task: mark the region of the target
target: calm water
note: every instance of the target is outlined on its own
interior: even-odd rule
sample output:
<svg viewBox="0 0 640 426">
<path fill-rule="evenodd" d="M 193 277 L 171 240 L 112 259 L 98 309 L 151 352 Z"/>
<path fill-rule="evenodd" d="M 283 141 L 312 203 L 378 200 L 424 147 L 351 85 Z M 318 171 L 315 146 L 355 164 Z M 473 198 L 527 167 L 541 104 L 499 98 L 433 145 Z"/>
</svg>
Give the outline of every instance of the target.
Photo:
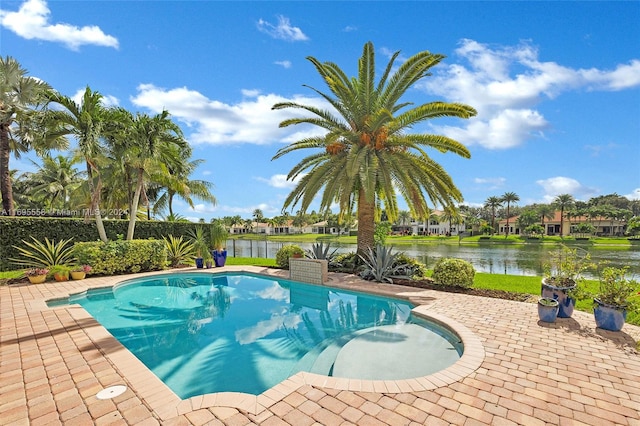
<svg viewBox="0 0 640 426">
<path fill-rule="evenodd" d="M 112 288 L 92 290 L 52 304 L 76 303 L 81 305 L 116 338 L 183 399 L 202 394 L 229 391 L 259 394 L 301 370 L 329 376 L 379 380 L 413 378 L 427 375 L 448 367 L 458 360 L 462 352 L 462 345 L 454 334 L 437 325 L 411 315 L 412 305 L 404 301 L 284 280 L 246 274 L 173 273 L 160 276 L 129 280 Z M 419 354 L 417 362 L 410 362 L 404 354 Z"/>
<path fill-rule="evenodd" d="M 468 245 L 427 243 L 409 245 L 405 244 L 395 246 L 396 249 L 416 258 L 431 268 L 440 257 L 451 257 L 464 259 L 472 263 L 477 271 L 482 272 L 521 275 L 541 276 L 543 272 L 543 265 L 553 247 L 539 244 L 512 245 L 484 244 Z M 586 250 L 591 254 L 592 260 L 596 262 L 605 260 L 610 262 L 611 266 L 629 266 L 632 273 L 640 277 L 640 246 L 633 249 L 616 249 L 585 246 Z M 232 240 L 228 242 L 229 256 L 246 257 L 258 257 L 275 258 L 277 252 L 282 246 L 290 243 L 264 241 Z M 338 252 L 354 252 L 357 247 L 353 244 L 345 244 L 339 245 L 332 243 L 332 247 L 338 248 Z M 306 249 L 311 249 L 312 243 L 294 243 Z"/>
</svg>

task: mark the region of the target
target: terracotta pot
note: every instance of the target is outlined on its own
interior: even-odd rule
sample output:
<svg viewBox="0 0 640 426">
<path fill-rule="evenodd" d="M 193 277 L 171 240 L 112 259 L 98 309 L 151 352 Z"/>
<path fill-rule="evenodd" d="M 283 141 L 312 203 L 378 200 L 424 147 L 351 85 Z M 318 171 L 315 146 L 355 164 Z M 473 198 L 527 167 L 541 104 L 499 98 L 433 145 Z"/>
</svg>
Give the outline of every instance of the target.
<svg viewBox="0 0 640 426">
<path fill-rule="evenodd" d="M 69 279 L 68 275 L 62 274 L 54 274 L 54 279 L 59 282 L 66 281 L 70 280 Z"/>
<path fill-rule="evenodd" d="M 31 284 L 38 284 L 42 283 L 46 281 L 46 275 L 37 275 L 33 276 L 28 276 L 28 278 Z"/>
</svg>

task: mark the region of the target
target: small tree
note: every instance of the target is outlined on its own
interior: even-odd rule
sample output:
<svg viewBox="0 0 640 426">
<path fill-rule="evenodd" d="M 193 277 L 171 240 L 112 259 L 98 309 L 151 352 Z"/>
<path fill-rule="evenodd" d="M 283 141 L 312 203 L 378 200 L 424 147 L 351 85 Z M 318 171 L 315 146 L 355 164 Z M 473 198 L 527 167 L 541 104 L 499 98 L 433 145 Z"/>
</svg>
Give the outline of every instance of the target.
<svg viewBox="0 0 640 426">
<path fill-rule="evenodd" d="M 630 218 L 628 222 L 627 221 L 626 233 L 632 237 L 637 239 L 640 234 L 640 218 L 639 216 L 635 216 L 631 218 Z"/>
<path fill-rule="evenodd" d="M 525 228 L 525 234 L 528 236 L 535 237 L 544 235 L 544 227 L 540 224 L 534 224 Z"/>
<path fill-rule="evenodd" d="M 576 226 L 576 231 L 580 238 L 586 238 L 595 232 L 596 229 L 594 225 L 590 223 L 581 223 Z"/>
</svg>

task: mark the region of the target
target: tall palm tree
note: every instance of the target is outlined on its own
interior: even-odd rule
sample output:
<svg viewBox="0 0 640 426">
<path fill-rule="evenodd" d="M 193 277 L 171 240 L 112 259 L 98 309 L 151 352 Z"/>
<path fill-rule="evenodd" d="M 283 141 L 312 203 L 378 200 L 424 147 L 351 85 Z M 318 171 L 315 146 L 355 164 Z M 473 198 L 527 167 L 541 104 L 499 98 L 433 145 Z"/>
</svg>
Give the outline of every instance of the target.
<svg viewBox="0 0 640 426">
<path fill-rule="evenodd" d="M 537 214 L 540 216 L 541 221 L 541 225 L 544 229 L 545 227 L 545 219 L 549 219 L 550 220 L 554 218 L 555 214 L 555 210 L 552 205 L 544 204 L 540 204 L 536 209 Z M 545 228 L 545 232 L 546 234 L 546 230 Z"/>
<path fill-rule="evenodd" d="M 70 97 L 54 92 L 50 92 L 49 97 L 51 102 L 55 102 L 64 108 L 63 110 L 51 110 L 47 112 L 49 120 L 58 123 L 64 133 L 73 137 L 77 140 L 79 153 L 85 159 L 88 185 L 91 196 L 89 212 L 94 218 L 100 239 L 104 242 L 108 241 L 102 220 L 102 215 L 100 211 L 100 201 L 103 182 L 101 177 L 99 164 L 105 153 L 104 138 L 108 133 L 108 129 L 112 115 L 108 109 L 102 104 L 103 97 L 99 92 L 93 91 L 87 86 L 79 105 Z"/>
<path fill-rule="evenodd" d="M 264 217 L 264 215 L 261 209 L 257 208 L 253 211 L 252 215 L 254 218 L 256 222 L 261 222 Z"/>
<path fill-rule="evenodd" d="M 172 162 L 167 165 L 169 174 L 154 176 L 153 179 L 158 187 L 158 195 L 154 207 L 154 212 L 161 211 L 168 208 L 170 214 L 173 214 L 173 200 L 177 196 L 183 199 L 192 209 L 195 206 L 194 199 L 198 199 L 215 205 L 217 201 L 216 197 L 210 192 L 213 187 L 212 183 L 204 180 L 190 179 L 190 177 L 197 168 L 205 160 L 199 159 L 189 161 L 191 154 L 191 149 L 187 147 L 186 149 L 181 149 L 176 153 Z"/>
<path fill-rule="evenodd" d="M 406 210 L 400 210 L 398 214 L 397 220 L 397 224 L 404 227 L 408 226 L 411 222 L 412 221 L 412 217 L 410 212 Z"/>
<path fill-rule="evenodd" d="M 490 209 L 491 211 L 491 226 L 495 233 L 496 230 L 495 223 L 496 212 L 496 209 L 502 206 L 502 199 L 496 196 L 492 196 L 486 199 L 483 207 Z"/>
<path fill-rule="evenodd" d="M 180 162 L 175 157 L 175 153 L 179 153 L 188 146 L 178 125 L 170 119 L 168 111 L 166 110 L 152 117 L 145 114 L 137 114 L 132 119 L 132 127 L 124 132 L 124 146 L 126 147 L 124 161 L 130 171 L 131 186 L 128 192 L 129 204 L 129 222 L 126 239 L 131 240 L 134 236 L 136 217 L 141 196 L 146 183 L 150 181 L 150 175 L 153 170 L 162 170 L 163 174 L 169 174 L 168 164 Z"/>
<path fill-rule="evenodd" d="M 4 58 L 0 56 L 0 193 L 2 200 L 2 206 L 3 214 L 15 215 L 11 175 L 9 167 L 11 151 L 17 156 L 22 152 L 26 152 L 29 147 L 29 138 L 24 138 L 20 141 L 14 137 L 12 128 L 15 123 L 20 125 L 29 120 L 29 116 L 39 111 L 46 103 L 46 95 L 50 88 L 48 84 L 36 78 L 27 76 L 27 71 L 13 58 L 9 56 Z"/>
<path fill-rule="evenodd" d="M 508 237 L 509 232 L 509 228 L 510 208 L 511 204 L 520 201 L 519 197 L 516 193 L 512 192 L 507 192 L 501 197 L 501 201 L 507 205 L 506 210 L 506 221 L 505 234 L 505 238 Z"/>
<path fill-rule="evenodd" d="M 451 235 L 451 229 L 454 224 L 458 225 L 462 222 L 462 217 L 458 210 L 455 206 L 449 205 L 450 206 L 445 206 L 442 212 L 438 217 L 439 223 L 448 223 L 449 225 L 447 229 L 447 235 Z"/>
<path fill-rule="evenodd" d="M 396 190 L 402 195 L 414 217 L 423 217 L 427 208 L 427 198 L 434 204 L 449 205 L 462 200 L 462 195 L 442 166 L 429 157 L 424 148 L 432 147 L 441 152 L 452 152 L 466 158 L 471 157 L 467 148 L 458 142 L 444 136 L 428 134 L 411 134 L 407 131 L 422 122 L 436 117 L 453 117 L 468 118 L 477 114 L 472 107 L 458 103 L 430 102 L 408 109 L 410 102 L 399 102 L 401 98 L 410 87 L 429 74 L 429 70 L 445 57 L 424 50 L 408 59 L 392 74 L 394 63 L 400 52 L 393 55 L 379 81 L 375 82 L 375 57 L 373 44 L 369 42 L 364 45 L 357 76 L 350 79 L 336 64 L 329 62 L 322 63 L 313 57 L 308 57 L 329 88 L 330 95 L 311 88 L 332 106 L 333 111 L 291 102 L 278 103 L 272 107 L 276 110 L 290 108 L 300 109 L 311 115 L 281 121 L 280 128 L 304 123 L 320 127 L 326 131 L 325 135 L 305 138 L 279 149 L 273 160 L 296 150 L 309 148 L 319 150 L 303 159 L 288 173 L 288 179 L 302 178 L 284 202 L 284 208 L 301 202 L 301 210 L 306 211 L 317 194 L 321 192 L 320 209 L 327 211 L 333 203 L 339 204 L 340 216 L 351 214 L 357 206 L 358 225 L 357 250 L 362 255 L 374 245 L 375 222 L 379 220 L 382 202 L 390 222 L 394 221 L 398 213 Z"/>
<path fill-rule="evenodd" d="M 561 231 L 561 237 L 563 237 L 564 231 L 563 223 L 564 223 L 565 210 L 572 208 L 575 204 L 575 200 L 573 196 L 569 194 L 561 194 L 556 196 L 553 202 L 553 206 L 558 209 L 560 209 L 561 214 L 560 215 L 561 223 L 560 227 Z"/>
</svg>

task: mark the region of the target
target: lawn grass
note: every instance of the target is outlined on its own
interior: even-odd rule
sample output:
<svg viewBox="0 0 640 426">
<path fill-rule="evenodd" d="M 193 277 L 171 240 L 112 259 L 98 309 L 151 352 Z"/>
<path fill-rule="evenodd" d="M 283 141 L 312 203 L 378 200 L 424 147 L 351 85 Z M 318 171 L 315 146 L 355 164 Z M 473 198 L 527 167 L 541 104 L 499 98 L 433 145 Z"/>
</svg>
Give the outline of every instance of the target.
<svg viewBox="0 0 640 426">
<path fill-rule="evenodd" d="M 247 265 L 252 266 L 273 267 L 277 267 L 276 260 L 274 259 L 261 258 L 239 257 L 227 257 L 226 261 L 226 265 Z"/>
</svg>

